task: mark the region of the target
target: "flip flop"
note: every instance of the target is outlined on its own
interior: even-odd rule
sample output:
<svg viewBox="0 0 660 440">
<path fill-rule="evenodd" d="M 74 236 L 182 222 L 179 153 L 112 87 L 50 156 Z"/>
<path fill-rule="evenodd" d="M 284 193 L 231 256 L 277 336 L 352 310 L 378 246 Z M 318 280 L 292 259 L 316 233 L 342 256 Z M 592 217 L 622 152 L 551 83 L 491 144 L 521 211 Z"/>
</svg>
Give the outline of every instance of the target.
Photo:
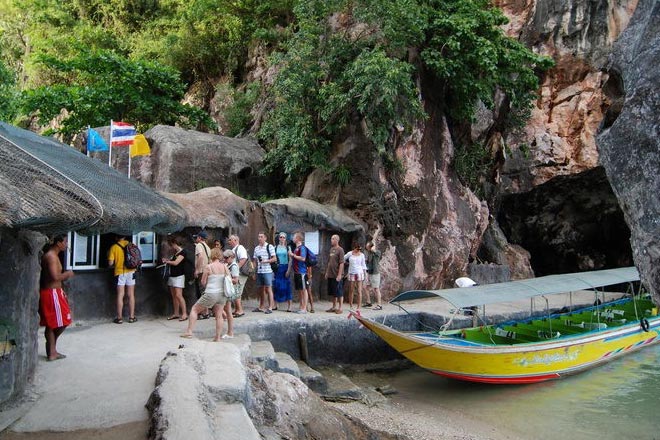
<svg viewBox="0 0 660 440">
<path fill-rule="evenodd" d="M 235 318 L 239 318 L 245 315 L 245 313 L 234 313 L 233 316 Z"/>
<path fill-rule="evenodd" d="M 178 319 L 180 319 L 180 317 L 178 316 L 171 316 L 167 318 L 168 321 Z"/>
<path fill-rule="evenodd" d="M 193 337 L 193 335 L 181 334 L 183 335 L 180 335 L 181 338 L 190 339 L 194 338 Z"/>
<path fill-rule="evenodd" d="M 66 358 L 67 356 L 63 354 L 59 353 L 58 353 L 57 357 L 53 359 L 47 358 L 47 361 L 54 361 Z"/>
<path fill-rule="evenodd" d="M 188 317 L 184 318 L 180 318 L 179 320 L 180 322 L 187 321 L 188 319 Z"/>
</svg>

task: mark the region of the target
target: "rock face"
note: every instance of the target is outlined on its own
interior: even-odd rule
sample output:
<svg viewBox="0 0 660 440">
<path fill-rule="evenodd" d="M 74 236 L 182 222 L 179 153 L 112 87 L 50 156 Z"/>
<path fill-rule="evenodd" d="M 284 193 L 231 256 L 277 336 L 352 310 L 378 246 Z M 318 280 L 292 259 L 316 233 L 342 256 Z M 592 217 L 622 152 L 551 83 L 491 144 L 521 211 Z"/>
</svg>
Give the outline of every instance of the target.
<svg viewBox="0 0 660 440">
<path fill-rule="evenodd" d="M 608 76 L 600 71 L 615 40 L 625 28 L 637 5 L 638 0 L 599 1 L 571 0 L 519 0 L 495 2 L 511 20 L 506 33 L 542 54 L 552 57 L 556 64 L 545 76 L 541 89 L 541 96 L 533 110 L 531 118 L 523 130 L 489 134 L 486 144 L 491 145 L 501 136 L 512 154 L 508 156 L 501 173 L 501 192 L 524 192 L 556 176 L 578 173 L 595 167 L 599 163 L 594 135 L 611 100 L 601 90 Z"/>
<path fill-rule="evenodd" d="M 0 413 L 3 408 L 3 404 L 22 394 L 32 379 L 37 363 L 37 351 L 38 335 L 36 330 L 39 324 L 38 303 L 35 296 L 39 290 L 40 258 L 40 250 L 46 240 L 43 235 L 36 233 L 2 229 L 0 235 L 3 251 L 0 257 L 0 273 L 3 279 L 2 292 L 3 305 L 0 309 Z"/>
<path fill-rule="evenodd" d="M 235 440 L 281 439 L 395 440 L 402 437 L 371 429 L 327 405 L 296 376 L 284 372 L 283 367 L 275 362 L 275 371 L 266 370 L 255 362 L 250 339 L 247 335 L 241 335 L 230 342 L 216 343 L 194 340 L 167 354 L 161 363 L 156 380 L 156 386 L 146 405 L 151 414 L 151 426 L 148 438 L 156 440 L 194 438 Z"/>
<path fill-rule="evenodd" d="M 631 240 L 634 261 L 642 277 L 654 295 L 656 302 L 660 302 L 660 197 L 660 176 L 658 172 L 660 166 L 660 101 L 658 65 L 660 61 L 660 4 L 656 1 L 641 2 L 628 28 L 617 43 L 607 68 L 609 79 L 605 87 L 609 96 L 616 104 L 609 109 L 598 137 L 598 144 L 601 155 L 600 159 L 606 171 L 632 233 Z"/>
<path fill-rule="evenodd" d="M 254 194 L 269 192 L 271 182 L 257 176 L 265 153 L 256 141 L 246 138 L 231 138 L 168 126 L 158 125 L 144 133 L 151 146 L 151 155 L 133 159 L 140 180 L 156 190 L 176 193 L 189 192 L 212 186 L 222 186 L 243 194 Z"/>
<path fill-rule="evenodd" d="M 488 223 L 488 210 L 471 191 L 462 186 L 450 166 L 453 154 L 453 144 L 445 116 L 430 103 L 427 109 L 430 115 L 428 122 L 416 129 L 408 139 L 401 142 L 395 152 L 402 171 L 384 163 L 362 134 L 359 124 L 336 149 L 330 163 L 339 161 L 351 171 L 351 181 L 349 185 L 341 187 L 333 183 L 331 175 L 321 170 L 314 171 L 306 182 L 302 196 L 327 204 L 338 204 L 368 225 L 367 236 L 373 239 L 376 246 L 383 254 L 380 272 L 384 274 L 382 289 L 386 299 L 401 289 L 424 286 L 435 287 L 451 283 L 454 279 L 465 275 L 470 257 L 475 255 L 482 235 Z"/>
</svg>

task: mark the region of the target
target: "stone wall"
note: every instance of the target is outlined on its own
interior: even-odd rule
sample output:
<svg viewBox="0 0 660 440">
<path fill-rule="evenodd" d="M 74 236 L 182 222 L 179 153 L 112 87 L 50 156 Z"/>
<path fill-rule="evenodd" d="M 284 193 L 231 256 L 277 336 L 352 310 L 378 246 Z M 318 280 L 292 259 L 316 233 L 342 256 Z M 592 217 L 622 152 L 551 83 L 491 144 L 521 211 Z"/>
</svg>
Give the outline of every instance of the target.
<svg viewBox="0 0 660 440">
<path fill-rule="evenodd" d="M 0 409 L 3 404 L 21 396 L 32 380 L 37 362 L 37 353 L 39 318 L 38 314 L 40 263 L 41 249 L 46 240 L 42 234 L 5 229 L 0 229 L 0 242 L 2 249 L 0 256 L 0 277 L 3 281 L 0 287 L 0 296 L 2 303 L 0 310 L 0 348 L 0 384 Z"/>
<path fill-rule="evenodd" d="M 74 277 L 63 284 L 68 296 L 74 321 L 112 320 L 116 315 L 116 289 L 113 274 L 110 269 L 100 270 L 76 271 Z M 152 268 L 143 268 L 136 276 L 136 284 L 135 295 L 137 316 L 154 315 L 163 316 L 171 310 L 171 301 L 169 292 L 160 270 Z M 189 305 L 195 296 L 193 286 L 188 286 L 184 292 Z M 128 317 L 128 300 L 125 296 L 124 305 L 124 317 Z"/>
</svg>

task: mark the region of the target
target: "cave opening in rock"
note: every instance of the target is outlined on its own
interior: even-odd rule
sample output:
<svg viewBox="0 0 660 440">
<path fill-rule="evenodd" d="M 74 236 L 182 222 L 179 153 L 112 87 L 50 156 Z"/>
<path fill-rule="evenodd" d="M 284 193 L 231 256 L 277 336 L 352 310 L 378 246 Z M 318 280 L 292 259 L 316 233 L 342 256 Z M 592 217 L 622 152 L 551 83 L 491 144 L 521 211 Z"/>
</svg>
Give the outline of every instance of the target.
<svg viewBox="0 0 660 440">
<path fill-rule="evenodd" d="M 504 195 L 497 217 L 500 225 L 509 242 L 520 245 L 530 252 L 532 267 L 536 276 L 629 266 L 633 264 L 629 228 L 625 222 L 623 213 L 601 166 L 576 175 L 560 176 L 526 193 Z"/>
</svg>

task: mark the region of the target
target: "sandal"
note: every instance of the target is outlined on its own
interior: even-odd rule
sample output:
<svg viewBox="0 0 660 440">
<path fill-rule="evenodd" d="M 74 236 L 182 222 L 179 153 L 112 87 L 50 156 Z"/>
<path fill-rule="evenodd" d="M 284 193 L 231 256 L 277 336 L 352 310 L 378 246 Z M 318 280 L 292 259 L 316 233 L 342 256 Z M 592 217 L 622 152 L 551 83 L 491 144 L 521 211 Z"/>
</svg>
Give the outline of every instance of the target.
<svg viewBox="0 0 660 440">
<path fill-rule="evenodd" d="M 128 323 L 129 321 L 129 323 L 133 323 L 137 322 L 137 318 L 135 317 L 129 317 Z"/>
<path fill-rule="evenodd" d="M 239 318 L 245 315 L 245 313 L 234 313 L 232 316 L 235 318 Z"/>
<path fill-rule="evenodd" d="M 381 310 L 384 308 L 380 305 L 377 305 L 373 307 L 373 310 Z"/>
<path fill-rule="evenodd" d="M 179 320 L 180 322 L 187 321 L 188 319 L 187 315 L 185 318 L 180 318 Z"/>
<path fill-rule="evenodd" d="M 115 318 L 112 322 L 116 324 L 123 324 L 123 319 L 121 318 Z"/>
<path fill-rule="evenodd" d="M 200 314 L 198 319 L 201 320 L 205 320 L 209 319 L 210 316 L 207 314 Z"/>
<path fill-rule="evenodd" d="M 180 317 L 176 315 L 172 316 L 171 316 L 167 318 L 168 321 L 178 319 L 180 319 Z"/>
</svg>

